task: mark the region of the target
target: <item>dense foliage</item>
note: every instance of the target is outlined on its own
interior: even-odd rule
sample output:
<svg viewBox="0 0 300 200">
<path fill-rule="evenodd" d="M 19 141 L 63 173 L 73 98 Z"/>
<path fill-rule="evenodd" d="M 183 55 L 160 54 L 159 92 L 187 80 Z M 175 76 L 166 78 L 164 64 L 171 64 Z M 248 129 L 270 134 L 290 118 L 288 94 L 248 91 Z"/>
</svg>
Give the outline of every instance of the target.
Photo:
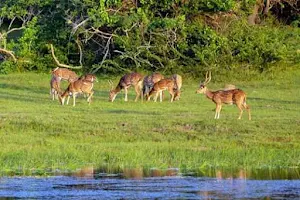
<svg viewBox="0 0 300 200">
<path fill-rule="evenodd" d="M 91 72 L 112 73 L 135 70 L 144 71 L 161 71 L 167 73 L 181 72 L 195 74 L 208 70 L 218 71 L 222 74 L 232 71 L 270 72 L 288 66 L 292 66 L 300 62 L 300 47 L 298 43 L 300 35 L 299 24 L 300 16 L 297 10 L 300 6 L 297 2 L 292 5 L 292 1 L 271 1 L 273 10 L 264 13 L 260 10 L 258 14 L 259 22 L 255 25 L 250 25 L 246 19 L 258 5 L 256 0 L 164 0 L 160 1 L 150 0 L 72 0 L 67 1 L 51 0 L 3 0 L 0 6 L 0 48 L 14 53 L 17 59 L 15 64 L 8 54 L 1 54 L 0 73 L 5 73 L 30 70 L 47 71 L 55 66 L 49 47 L 50 43 L 54 45 L 56 55 L 60 62 L 73 66 L 82 66 L 83 71 Z M 284 13 L 277 11 L 280 4 Z"/>
</svg>

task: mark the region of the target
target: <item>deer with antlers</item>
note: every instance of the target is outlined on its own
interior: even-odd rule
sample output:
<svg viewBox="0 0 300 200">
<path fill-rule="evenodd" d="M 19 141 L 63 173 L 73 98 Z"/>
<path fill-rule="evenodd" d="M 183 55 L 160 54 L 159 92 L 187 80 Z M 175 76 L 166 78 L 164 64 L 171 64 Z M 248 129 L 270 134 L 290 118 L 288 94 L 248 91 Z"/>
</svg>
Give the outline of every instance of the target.
<svg viewBox="0 0 300 200">
<path fill-rule="evenodd" d="M 239 108 L 240 112 L 238 119 L 241 119 L 243 112 L 245 108 L 248 112 L 248 117 L 250 121 L 251 119 L 251 115 L 249 106 L 246 103 L 246 96 L 245 92 L 239 89 L 220 90 L 216 91 L 211 91 L 206 87 L 209 82 L 210 82 L 211 78 L 211 72 L 207 72 L 206 75 L 205 81 L 202 83 L 200 83 L 200 86 L 196 93 L 205 94 L 207 98 L 211 100 L 216 104 L 215 119 L 219 119 L 222 106 L 222 104 L 235 104 Z"/>
<path fill-rule="evenodd" d="M 111 81 L 109 82 L 111 86 L 110 92 L 109 95 L 109 101 L 112 102 L 114 101 L 118 93 L 123 89 L 124 89 L 125 93 L 125 101 L 128 101 L 128 89 L 132 86 L 134 86 L 136 95 L 135 101 L 137 101 L 140 96 L 142 97 L 141 92 L 142 94 L 143 76 L 140 74 L 135 72 L 131 72 L 133 73 L 126 74 L 120 79 L 118 85 L 114 88 L 113 84 Z"/>
<path fill-rule="evenodd" d="M 78 80 L 75 81 L 70 83 L 68 87 L 62 95 L 59 95 L 59 99 L 61 104 L 64 105 L 65 99 L 68 96 L 67 103 L 68 104 L 70 96 L 74 97 L 73 98 L 73 106 L 75 106 L 76 102 L 75 103 L 76 95 L 78 94 L 82 94 L 82 93 L 87 95 L 87 101 L 90 105 L 91 101 L 91 99 L 94 93 L 93 89 L 94 83 L 97 79 L 95 75 L 93 74 L 82 75 Z"/>
<path fill-rule="evenodd" d="M 154 100 L 156 103 L 159 94 L 163 92 L 164 90 L 168 90 L 170 94 L 171 98 L 170 101 L 173 102 L 175 95 L 175 94 L 177 90 L 177 86 L 174 79 L 170 78 L 166 78 L 168 79 L 163 79 L 154 84 L 154 85 L 150 92 L 148 98 L 147 96 L 147 101 L 149 101 L 152 95 L 153 96 L 154 94 Z M 162 99 L 160 99 L 160 102 L 162 102 Z"/>
<path fill-rule="evenodd" d="M 161 74 L 157 72 L 155 72 L 150 75 L 146 76 L 143 81 L 143 89 L 142 89 L 144 97 L 148 98 L 150 92 L 154 85 L 154 84 L 163 79 L 164 79 L 164 76 Z M 162 93 L 160 93 L 160 98 L 162 102 Z"/>
</svg>

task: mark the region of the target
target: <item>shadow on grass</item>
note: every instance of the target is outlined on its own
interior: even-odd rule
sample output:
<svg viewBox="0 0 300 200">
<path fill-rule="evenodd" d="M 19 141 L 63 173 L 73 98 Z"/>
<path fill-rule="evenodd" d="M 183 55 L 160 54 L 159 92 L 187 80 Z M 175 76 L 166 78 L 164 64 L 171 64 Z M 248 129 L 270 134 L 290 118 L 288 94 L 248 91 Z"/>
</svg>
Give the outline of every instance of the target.
<svg viewBox="0 0 300 200">
<path fill-rule="evenodd" d="M 26 85 L 20 86 L 21 85 L 11 84 L 1 83 L 0 86 L 0 88 L 7 89 L 23 91 L 25 91 L 29 93 L 44 94 L 46 93 L 49 94 L 50 89 L 50 85 L 49 88 L 41 87 L 25 86 Z"/>
<path fill-rule="evenodd" d="M 31 102 L 33 102 L 37 103 L 38 101 L 45 102 L 46 98 L 47 100 L 48 98 L 43 97 L 43 98 L 30 95 L 25 95 L 27 96 L 23 95 L 13 94 L 9 94 L 5 93 L 7 94 L 0 93 L 0 98 L 2 98 L 8 101 L 12 100 L 13 101 Z M 50 100 L 50 96 L 49 95 L 49 100 Z"/>
</svg>

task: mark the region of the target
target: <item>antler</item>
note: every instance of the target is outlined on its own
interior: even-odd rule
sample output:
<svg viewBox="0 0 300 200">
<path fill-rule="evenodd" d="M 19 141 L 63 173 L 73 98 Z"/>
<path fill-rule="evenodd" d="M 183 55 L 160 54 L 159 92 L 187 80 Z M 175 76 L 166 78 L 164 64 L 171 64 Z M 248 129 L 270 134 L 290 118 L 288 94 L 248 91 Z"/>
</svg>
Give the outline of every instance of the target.
<svg viewBox="0 0 300 200">
<path fill-rule="evenodd" d="M 206 76 L 204 77 L 206 77 L 204 82 L 203 85 L 206 85 L 210 82 L 211 78 L 211 71 L 207 72 L 206 71 Z"/>
</svg>

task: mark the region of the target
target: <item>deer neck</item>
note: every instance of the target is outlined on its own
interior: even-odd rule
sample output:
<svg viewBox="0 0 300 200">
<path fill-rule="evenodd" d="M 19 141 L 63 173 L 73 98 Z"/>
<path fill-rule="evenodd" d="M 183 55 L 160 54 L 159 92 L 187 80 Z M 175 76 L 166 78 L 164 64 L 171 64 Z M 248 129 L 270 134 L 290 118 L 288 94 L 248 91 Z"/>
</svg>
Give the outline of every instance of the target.
<svg viewBox="0 0 300 200">
<path fill-rule="evenodd" d="M 113 90 L 114 93 L 119 93 L 121 91 L 122 87 L 120 85 L 116 85 L 118 86 L 114 89 Z"/>
<path fill-rule="evenodd" d="M 69 94 L 69 90 L 67 89 L 66 91 L 62 93 L 61 97 L 64 98 L 68 96 Z"/>
<path fill-rule="evenodd" d="M 212 99 L 214 94 L 213 92 L 207 89 L 206 88 L 205 94 L 208 99 Z"/>
</svg>

